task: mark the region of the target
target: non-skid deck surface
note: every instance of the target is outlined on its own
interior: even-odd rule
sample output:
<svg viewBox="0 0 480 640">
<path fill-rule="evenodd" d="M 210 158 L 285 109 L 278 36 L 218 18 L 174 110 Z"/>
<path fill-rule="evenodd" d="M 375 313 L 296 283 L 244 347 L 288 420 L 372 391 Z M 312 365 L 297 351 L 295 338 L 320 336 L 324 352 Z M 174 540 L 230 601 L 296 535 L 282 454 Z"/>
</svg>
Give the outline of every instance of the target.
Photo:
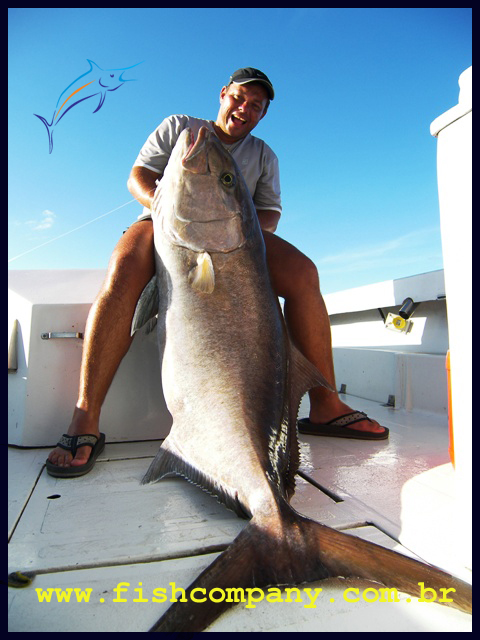
<svg viewBox="0 0 480 640">
<path fill-rule="evenodd" d="M 147 631 L 171 603 L 152 601 L 154 588 L 163 588 L 170 600 L 172 585 L 184 588 L 226 547 L 246 524 L 210 496 L 182 479 L 167 479 L 154 485 L 140 486 L 140 481 L 158 448 L 159 442 L 108 444 L 92 472 L 83 478 L 64 480 L 49 477 L 43 466 L 48 450 L 9 450 L 9 570 L 38 571 L 32 585 L 25 589 L 9 589 L 9 631 Z M 434 414 L 410 414 L 389 409 L 368 401 L 355 399 L 355 408 L 366 411 L 391 429 L 391 438 L 386 443 L 302 436 L 302 468 L 292 505 L 302 513 L 328 525 L 406 553 L 416 554 L 468 580 L 469 576 L 458 562 L 449 537 L 453 505 L 452 470 L 448 460 L 448 439 L 445 421 Z M 323 588 L 311 608 L 308 592 L 300 591 L 302 602 L 259 602 L 254 609 L 239 604 L 212 625 L 208 631 L 471 631 L 471 617 L 438 605 L 420 603 L 401 594 L 399 602 L 375 602 L 375 591 L 366 592 L 363 600 L 363 589 L 373 587 L 371 583 L 335 579 L 307 586 Z M 89 603 L 77 601 L 83 592 Z M 62 593 L 70 602 L 57 600 Z M 38 588 L 46 601 L 39 602 Z M 344 593 L 348 587 L 359 591 Z M 115 590 L 123 582 L 124 591 Z"/>
</svg>

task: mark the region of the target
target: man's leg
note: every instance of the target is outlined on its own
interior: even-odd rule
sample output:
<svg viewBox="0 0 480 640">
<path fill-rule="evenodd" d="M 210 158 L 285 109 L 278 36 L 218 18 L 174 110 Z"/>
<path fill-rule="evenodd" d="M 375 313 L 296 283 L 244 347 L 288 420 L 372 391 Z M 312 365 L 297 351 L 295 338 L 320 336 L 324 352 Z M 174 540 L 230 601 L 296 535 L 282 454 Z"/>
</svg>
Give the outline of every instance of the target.
<svg viewBox="0 0 480 640">
<path fill-rule="evenodd" d="M 274 234 L 264 231 L 267 259 L 273 286 L 277 294 L 285 299 L 284 314 L 292 339 L 297 347 L 321 372 L 334 388 L 336 388 L 334 370 L 330 325 L 328 314 L 320 289 L 317 269 L 313 262 L 292 245 Z M 311 405 L 309 418 L 312 423 L 325 423 L 354 410 L 339 399 L 338 393 L 334 393 L 323 387 L 317 387 L 309 392 Z M 384 428 L 374 421 L 365 420 L 349 425 L 350 429 L 379 433 L 384 432 Z"/>
<path fill-rule="evenodd" d="M 91 434 L 99 436 L 99 421 L 101 408 L 115 373 L 121 361 L 128 350 L 132 341 L 130 334 L 131 322 L 138 299 L 143 289 L 155 272 L 153 244 L 153 225 L 150 219 L 133 224 L 123 235 L 112 254 L 105 280 L 99 293 L 90 310 L 86 326 L 80 375 L 79 396 L 67 434 L 72 435 Z M 80 447 L 73 461 L 71 454 L 57 446 L 49 455 L 50 462 L 59 466 L 75 466 L 83 464 L 88 460 L 91 452 L 90 447 Z"/>
</svg>

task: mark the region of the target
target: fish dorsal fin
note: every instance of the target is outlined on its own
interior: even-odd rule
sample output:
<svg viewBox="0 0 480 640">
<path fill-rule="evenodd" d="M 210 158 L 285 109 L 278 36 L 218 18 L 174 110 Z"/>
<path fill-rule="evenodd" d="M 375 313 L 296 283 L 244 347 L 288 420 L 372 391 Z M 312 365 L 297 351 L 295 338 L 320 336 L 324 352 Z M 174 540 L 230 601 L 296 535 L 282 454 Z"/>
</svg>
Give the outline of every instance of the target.
<svg viewBox="0 0 480 640">
<path fill-rule="evenodd" d="M 290 340 L 289 384 L 288 413 L 288 419 L 289 425 L 295 432 L 295 425 L 301 400 L 305 393 L 311 389 L 318 386 L 322 386 L 335 393 L 335 390 L 318 369 L 296 348 Z"/>
<path fill-rule="evenodd" d="M 296 347 L 290 340 L 290 369 L 292 376 L 290 380 L 290 399 L 298 398 L 298 404 L 305 393 L 309 390 L 317 386 L 323 386 L 331 391 L 335 392 L 335 390 L 315 365 L 313 365 Z"/>
<path fill-rule="evenodd" d="M 283 474 L 284 487 L 287 499 L 293 495 L 295 488 L 295 475 L 299 466 L 299 453 L 296 423 L 301 400 L 305 393 L 314 387 L 323 386 L 332 391 L 335 391 L 322 374 L 295 346 L 290 339 L 289 348 L 288 387 L 289 391 L 284 407 L 283 423 L 287 425 L 287 430 L 289 441 L 289 453 L 288 462 Z"/>
<path fill-rule="evenodd" d="M 142 292 L 136 306 L 135 312 L 132 320 L 131 331 L 132 337 L 136 331 L 146 325 L 146 333 L 150 333 L 156 325 L 156 316 L 158 312 L 159 304 L 159 294 L 157 281 L 157 277 L 153 276 Z"/>
<path fill-rule="evenodd" d="M 209 294 L 213 292 L 215 285 L 215 277 L 213 263 L 211 258 L 207 251 L 198 254 L 196 264 L 190 271 L 188 277 L 189 282 L 193 289 L 196 291 Z"/>
</svg>

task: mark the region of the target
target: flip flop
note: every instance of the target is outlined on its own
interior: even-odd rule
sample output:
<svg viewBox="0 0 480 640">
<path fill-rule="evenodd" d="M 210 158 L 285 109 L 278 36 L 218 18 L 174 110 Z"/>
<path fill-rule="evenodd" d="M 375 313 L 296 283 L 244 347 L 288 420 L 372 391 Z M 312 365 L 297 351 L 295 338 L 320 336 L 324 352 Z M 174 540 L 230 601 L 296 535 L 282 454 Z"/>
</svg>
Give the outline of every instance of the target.
<svg viewBox="0 0 480 640">
<path fill-rule="evenodd" d="M 298 421 L 298 429 L 300 433 L 312 435 L 368 440 L 381 440 L 388 439 L 389 435 L 389 429 L 384 427 L 384 431 L 380 433 L 355 430 L 347 428 L 349 425 L 366 420 L 373 422 L 364 412 L 355 411 L 338 417 L 324 424 L 311 423 L 307 417 Z"/>
<path fill-rule="evenodd" d="M 74 458 L 79 447 L 86 446 L 90 446 L 92 449 L 88 460 L 84 465 L 65 467 L 61 467 L 52 463 L 47 459 L 46 464 L 47 472 L 54 477 L 77 477 L 87 474 L 93 467 L 97 458 L 102 452 L 105 446 L 105 434 L 100 433 L 100 437 L 90 434 L 71 436 L 64 434 L 56 445 L 70 452 Z"/>
</svg>

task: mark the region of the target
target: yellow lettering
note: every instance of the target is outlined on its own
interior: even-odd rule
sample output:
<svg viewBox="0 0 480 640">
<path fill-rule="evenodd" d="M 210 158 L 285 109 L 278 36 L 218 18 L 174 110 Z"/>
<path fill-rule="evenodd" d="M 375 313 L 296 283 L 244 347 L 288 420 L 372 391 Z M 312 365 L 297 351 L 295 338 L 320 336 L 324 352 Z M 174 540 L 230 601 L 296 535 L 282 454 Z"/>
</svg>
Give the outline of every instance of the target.
<svg viewBox="0 0 480 640">
<path fill-rule="evenodd" d="M 169 585 L 172 589 L 172 597 L 170 601 L 171 602 L 176 602 L 178 601 L 176 597 L 176 592 L 179 591 L 183 594 L 180 600 L 182 602 L 188 602 L 188 600 L 185 596 L 185 590 L 182 588 L 177 588 L 175 582 L 170 582 Z"/>
<path fill-rule="evenodd" d="M 425 588 L 423 582 L 419 582 L 418 584 L 420 587 L 420 593 L 419 602 L 433 602 L 436 600 L 437 594 L 435 590 L 431 588 Z M 434 595 L 429 599 L 424 597 L 427 592 L 430 592 Z"/>
<path fill-rule="evenodd" d="M 205 597 L 202 599 L 198 599 L 194 597 L 194 593 L 198 591 L 202 592 L 205 596 L 206 592 L 207 591 L 203 588 L 197 588 L 193 589 L 190 595 L 192 601 L 201 603 L 206 601 L 208 599 Z"/>
<path fill-rule="evenodd" d="M 295 600 L 295 602 L 302 602 L 301 594 L 299 588 L 294 587 L 296 588 L 285 588 L 284 590 L 287 594 L 287 599 L 286 597 L 285 602 L 294 602 L 291 598 L 291 592 L 295 591 L 297 596 Z"/>
<path fill-rule="evenodd" d="M 354 588 L 349 588 L 345 590 L 343 594 L 344 600 L 347 602 L 352 602 L 350 603 L 358 602 L 360 598 L 359 597 L 352 599 L 348 598 L 347 595 L 348 592 L 353 592 L 357 594 L 358 596 L 359 590 L 360 589 Z"/>
<path fill-rule="evenodd" d="M 54 590 L 51 588 L 44 590 L 40 588 L 36 588 L 35 590 L 37 593 L 37 597 L 39 602 L 46 602 L 50 603 L 51 601 L 51 597 Z"/>
<path fill-rule="evenodd" d="M 215 588 L 211 589 L 209 594 L 209 598 L 211 601 L 216 603 L 221 602 L 225 599 L 225 592 L 220 588 Z M 212 595 L 212 593 L 216 591 L 220 592 L 220 599 L 214 599 Z"/>
<path fill-rule="evenodd" d="M 89 600 L 92 590 L 91 588 L 87 588 L 84 592 L 79 588 L 74 588 L 74 591 L 76 595 L 77 601 L 78 602 L 83 602 L 81 601 L 89 602 Z"/>
<path fill-rule="evenodd" d="M 304 608 L 316 608 L 315 602 L 318 597 L 318 596 L 322 590 L 322 588 L 314 588 L 315 596 L 313 599 L 311 593 L 312 589 L 310 588 L 304 588 L 304 590 L 307 594 L 310 599 L 310 604 L 304 605 Z"/>
<path fill-rule="evenodd" d="M 152 602 L 161 603 L 167 601 L 166 590 L 165 588 L 154 588 L 153 593 Z"/>
<path fill-rule="evenodd" d="M 400 602 L 400 598 L 399 598 L 397 589 L 395 588 L 380 588 L 379 591 L 381 596 L 379 601 L 382 602 Z M 390 596 L 392 596 L 392 599 L 390 599 Z"/>
<path fill-rule="evenodd" d="M 226 602 L 245 602 L 245 598 L 244 589 L 242 588 L 228 588 L 225 590 L 227 594 Z M 232 600 L 232 593 L 234 593 L 234 597 Z M 240 597 L 236 597 L 239 595 L 240 593 Z"/>
<path fill-rule="evenodd" d="M 443 592 L 443 598 L 441 598 L 440 597 L 439 602 L 453 602 L 453 599 L 449 598 L 446 597 L 448 593 L 453 592 L 457 591 L 456 590 L 455 588 L 448 588 L 450 589 L 444 588 L 442 588 L 439 590 Z"/>
<path fill-rule="evenodd" d="M 120 597 L 119 593 L 128 591 L 128 588 L 131 584 L 126 582 L 122 582 L 117 584 L 117 586 L 113 588 L 113 592 L 114 590 L 118 596 L 111 601 L 113 602 L 127 602 L 128 600 Z"/>
<path fill-rule="evenodd" d="M 54 590 L 56 594 L 58 603 L 59 602 L 70 602 L 70 597 L 73 590 L 72 588 L 68 588 L 64 591 L 59 588 L 55 588 Z"/>
<path fill-rule="evenodd" d="M 273 587 L 268 589 L 267 601 L 270 602 L 283 602 L 281 589 L 280 589 L 276 587 Z"/>
<path fill-rule="evenodd" d="M 143 597 L 143 593 L 142 584 L 143 583 L 139 582 L 139 587 L 141 588 L 135 588 L 134 591 L 137 591 L 139 594 L 139 598 L 135 599 L 133 599 L 133 602 L 149 602 L 149 600 L 144 598 Z"/>
<path fill-rule="evenodd" d="M 259 588 L 247 588 L 246 590 L 248 593 L 248 603 L 245 608 L 256 608 L 256 604 L 250 604 L 253 602 L 257 603 L 264 599 L 264 592 Z M 257 592 L 262 596 L 257 599 L 256 600 L 253 596 L 253 592 Z"/>
<path fill-rule="evenodd" d="M 373 588 L 368 588 L 363 591 L 362 596 L 365 602 L 375 602 L 378 600 L 379 596 L 377 589 Z M 367 598 L 366 595 L 367 592 L 373 592 L 374 594 L 374 599 Z"/>
</svg>

